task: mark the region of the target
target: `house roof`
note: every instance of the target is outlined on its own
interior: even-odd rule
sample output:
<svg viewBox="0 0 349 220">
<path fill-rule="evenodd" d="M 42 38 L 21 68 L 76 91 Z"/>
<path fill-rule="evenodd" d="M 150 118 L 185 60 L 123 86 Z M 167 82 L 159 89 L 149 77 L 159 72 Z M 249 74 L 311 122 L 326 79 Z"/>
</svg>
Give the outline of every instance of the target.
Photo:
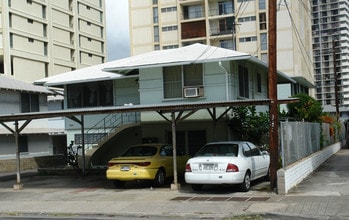
<svg viewBox="0 0 349 220">
<path fill-rule="evenodd" d="M 0 78 L 0 89 L 7 90 L 23 91 L 37 93 L 53 94 L 54 93 L 47 88 L 42 86 L 39 86 L 28 83 L 11 78 L 1 75 Z"/>
<path fill-rule="evenodd" d="M 118 78 L 123 76 L 124 75 L 103 71 L 103 66 L 108 64 L 109 63 L 107 63 L 101 64 L 83 68 L 76 70 L 67 72 L 46 78 L 39 80 L 35 81 L 34 83 L 36 84 L 50 86 L 54 86 L 77 83 L 86 82 L 100 81 L 113 79 Z"/>
<path fill-rule="evenodd" d="M 228 60 L 240 60 L 247 59 L 251 57 L 249 54 L 212 46 L 197 43 L 191 45 L 174 49 L 153 51 L 135 56 L 119 60 L 112 62 L 104 67 L 104 71 L 117 71 L 128 70 L 138 68 L 149 68 L 163 66 L 182 65 L 195 63 L 199 63 L 216 62 Z"/>
<path fill-rule="evenodd" d="M 204 63 L 225 61 L 238 60 L 246 60 L 265 67 L 265 68 L 269 68 L 267 64 L 253 56 L 249 54 L 232 50 L 208 45 L 198 43 L 187 46 L 174 49 L 154 51 L 123 59 L 108 63 L 104 67 L 103 71 L 119 72 L 126 71 L 130 71 L 134 69 L 149 68 L 165 66 L 182 65 L 197 63 Z M 278 71 L 278 83 L 296 83 L 296 81 L 282 72 Z"/>
<path fill-rule="evenodd" d="M 49 86 L 69 84 L 81 82 L 98 81 L 110 79 L 114 79 L 127 76 L 127 74 L 133 70 L 138 69 L 166 66 L 181 65 L 197 63 L 203 63 L 224 61 L 237 60 L 246 60 L 263 66 L 267 69 L 267 64 L 249 54 L 213 46 L 196 43 L 188 46 L 174 49 L 154 51 L 126 58 L 109 62 L 102 64 L 89 67 L 68 72 L 34 82 L 37 83 Z M 295 83 L 295 81 L 283 73 L 278 71 L 278 83 Z"/>
</svg>

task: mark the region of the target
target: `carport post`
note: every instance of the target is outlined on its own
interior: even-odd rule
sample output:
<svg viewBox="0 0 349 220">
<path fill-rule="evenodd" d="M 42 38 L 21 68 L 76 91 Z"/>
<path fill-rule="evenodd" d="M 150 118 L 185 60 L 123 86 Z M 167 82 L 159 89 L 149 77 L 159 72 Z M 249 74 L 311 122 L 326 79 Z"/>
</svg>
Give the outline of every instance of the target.
<svg viewBox="0 0 349 220">
<path fill-rule="evenodd" d="M 14 184 L 13 188 L 16 190 L 21 190 L 23 188 L 23 184 L 21 184 L 20 167 L 20 157 L 19 140 L 19 136 L 18 121 L 15 121 L 15 132 L 14 132 L 16 148 L 16 164 L 17 176 L 17 180 L 16 184 Z"/>
<path fill-rule="evenodd" d="M 82 151 L 82 174 L 85 175 L 85 137 L 84 122 L 84 115 L 81 115 L 81 139 L 82 149 L 81 147 Z"/>
<path fill-rule="evenodd" d="M 176 155 L 177 157 L 176 148 L 176 123 L 175 112 L 173 112 L 171 113 L 172 129 L 172 137 L 173 155 L 173 171 L 174 181 L 172 185 L 171 183 L 171 189 L 178 190 L 180 187 L 178 183 L 177 168 L 177 160 Z"/>
</svg>

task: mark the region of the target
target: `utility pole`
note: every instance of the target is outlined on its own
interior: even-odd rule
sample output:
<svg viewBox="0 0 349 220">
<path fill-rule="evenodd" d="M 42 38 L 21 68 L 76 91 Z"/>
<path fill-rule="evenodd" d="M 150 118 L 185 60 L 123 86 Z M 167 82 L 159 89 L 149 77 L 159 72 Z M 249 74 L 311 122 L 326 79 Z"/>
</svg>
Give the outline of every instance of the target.
<svg viewBox="0 0 349 220">
<path fill-rule="evenodd" d="M 335 46 L 336 42 L 334 38 L 333 38 L 332 42 L 333 58 L 334 75 L 334 77 L 335 85 L 334 83 L 335 89 L 335 98 L 336 114 L 336 120 L 338 123 L 340 114 L 339 111 L 339 102 L 338 97 L 339 99 L 338 90 L 338 78 L 336 64 L 336 50 Z"/>
<path fill-rule="evenodd" d="M 277 83 L 276 52 L 276 43 L 277 45 L 276 36 L 276 14 L 277 10 L 276 5 L 276 0 L 269 0 L 268 8 L 269 14 L 268 49 L 269 60 L 268 77 L 268 93 L 270 101 L 269 111 L 270 123 L 269 131 L 270 135 L 269 139 L 270 143 L 270 188 L 272 192 L 277 186 L 277 179 L 278 159 L 279 155 L 278 150 L 278 124 L 277 91 Z"/>
</svg>

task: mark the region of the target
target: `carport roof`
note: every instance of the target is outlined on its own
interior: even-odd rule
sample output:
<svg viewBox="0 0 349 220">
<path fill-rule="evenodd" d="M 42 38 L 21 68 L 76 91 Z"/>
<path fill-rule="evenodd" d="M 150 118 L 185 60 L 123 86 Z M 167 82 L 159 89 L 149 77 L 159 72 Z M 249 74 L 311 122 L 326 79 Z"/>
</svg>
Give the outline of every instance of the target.
<svg viewBox="0 0 349 220">
<path fill-rule="evenodd" d="M 115 113 L 136 112 L 155 111 L 163 113 L 168 112 L 174 112 L 187 111 L 220 107 L 240 106 L 257 105 L 270 105 L 270 99 L 254 99 L 252 100 L 244 100 L 224 101 L 202 102 L 186 103 L 182 103 L 142 105 L 129 105 L 119 106 L 105 107 L 85 108 L 62 110 L 41 112 L 19 113 L 16 114 L 0 115 L 0 123 L 15 121 L 28 120 L 46 118 L 59 117 L 65 116 L 88 115 L 96 114 Z M 297 101 L 298 99 L 291 98 L 291 99 L 282 100 L 278 100 L 278 104 Z"/>
<path fill-rule="evenodd" d="M 140 105 L 128 105 L 120 106 L 104 107 L 86 108 L 72 109 L 52 111 L 40 112 L 33 112 L 10 114 L 4 115 L 0 115 L 0 123 L 6 122 L 26 120 L 67 116 L 86 115 L 113 113 L 136 112 L 148 111 L 171 112 L 182 111 L 186 111 L 217 107 L 239 106 L 248 105 L 268 105 L 271 101 L 268 99 L 255 99 L 253 100 L 246 100 L 224 101 L 207 102 L 183 103 L 164 104 Z"/>
<path fill-rule="evenodd" d="M 122 77 L 126 77 L 129 72 L 136 69 L 152 68 L 156 67 L 191 64 L 196 63 L 203 63 L 236 60 L 246 60 L 265 67 L 268 68 L 267 64 L 260 60 L 249 54 L 213 46 L 196 43 L 196 44 L 191 45 L 174 49 L 154 51 L 126 58 L 105 63 L 68 72 L 51 77 L 39 80 L 34 83 L 39 84 L 43 84 L 49 86 L 55 86 L 82 82 L 97 81 L 112 79 L 116 79 Z M 282 72 L 278 71 L 278 83 L 296 83 L 294 80 Z"/>
</svg>

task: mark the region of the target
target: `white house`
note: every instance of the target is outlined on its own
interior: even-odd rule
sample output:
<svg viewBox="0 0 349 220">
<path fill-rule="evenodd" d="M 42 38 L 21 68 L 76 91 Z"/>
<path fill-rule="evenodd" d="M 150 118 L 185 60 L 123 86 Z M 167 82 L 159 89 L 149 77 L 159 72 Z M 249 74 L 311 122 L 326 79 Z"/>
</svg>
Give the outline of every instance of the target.
<svg viewBox="0 0 349 220">
<path fill-rule="evenodd" d="M 268 68 L 265 63 L 248 54 L 222 48 L 200 44 L 194 44 L 186 47 L 167 50 L 155 51 L 78 70 L 43 79 L 36 82 L 48 86 L 56 86 L 63 87 L 65 91 L 65 109 L 83 108 L 130 105 L 135 106 L 153 106 L 177 103 L 189 104 L 202 103 L 213 103 L 217 101 L 248 101 L 268 99 Z M 85 121 L 85 139 L 88 144 L 100 146 L 91 159 L 93 165 L 105 165 L 109 158 L 118 154 L 123 147 L 133 143 L 154 141 L 163 142 L 172 142 L 171 124 L 167 120 L 170 116 L 164 111 L 106 115 L 100 115 L 86 116 Z M 193 112 L 189 111 L 178 113 L 176 125 L 177 148 L 192 154 L 205 143 L 214 140 L 229 140 L 234 139 L 234 135 L 226 125 L 226 120 L 230 118 L 225 108 L 206 108 Z M 81 139 L 80 126 L 74 121 L 66 119 L 67 142 L 74 140 L 77 145 Z M 279 84 L 296 82 L 284 74 L 278 71 L 277 78 Z M 268 109 L 267 105 L 262 105 L 257 109 L 262 110 Z M 107 140 L 98 140 L 110 132 Z M 108 123 L 114 120 L 118 123 Z M 184 113 L 186 117 L 181 117 Z"/>
</svg>

